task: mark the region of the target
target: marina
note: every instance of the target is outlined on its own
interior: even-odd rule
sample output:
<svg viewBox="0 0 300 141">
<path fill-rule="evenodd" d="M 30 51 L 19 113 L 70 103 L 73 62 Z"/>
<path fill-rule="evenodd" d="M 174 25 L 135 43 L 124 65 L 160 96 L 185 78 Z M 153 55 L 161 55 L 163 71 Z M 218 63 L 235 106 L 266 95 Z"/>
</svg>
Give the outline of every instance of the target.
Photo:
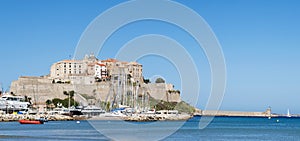
<svg viewBox="0 0 300 141">
<path fill-rule="evenodd" d="M 0 79 L 0 141 L 146 141 L 300 141 L 300 54 L 300 0 L 283 1 L 243 0 L 222 1 L 218 0 L 207 1 L 187 0 L 127 0 L 57 1 L 21 1 L 5 1 L 0 1 L 0 41 L 1 51 L 0 60 L 1 64 Z"/>
</svg>

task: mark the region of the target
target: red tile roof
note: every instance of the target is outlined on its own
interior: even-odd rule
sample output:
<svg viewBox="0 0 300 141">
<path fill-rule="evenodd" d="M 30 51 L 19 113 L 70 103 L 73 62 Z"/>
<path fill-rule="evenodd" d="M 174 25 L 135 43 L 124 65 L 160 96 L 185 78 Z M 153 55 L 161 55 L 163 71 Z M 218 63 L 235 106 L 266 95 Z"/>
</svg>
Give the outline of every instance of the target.
<svg viewBox="0 0 300 141">
<path fill-rule="evenodd" d="M 102 60 L 101 62 L 119 62 L 119 61 L 115 59 L 110 58 L 106 60 Z"/>
</svg>

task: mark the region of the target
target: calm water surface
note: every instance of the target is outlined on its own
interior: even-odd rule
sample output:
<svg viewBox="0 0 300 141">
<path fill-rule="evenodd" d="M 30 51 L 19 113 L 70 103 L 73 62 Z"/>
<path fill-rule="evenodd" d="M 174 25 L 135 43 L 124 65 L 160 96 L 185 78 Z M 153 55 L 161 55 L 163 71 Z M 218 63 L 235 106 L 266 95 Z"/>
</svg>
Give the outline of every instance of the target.
<svg viewBox="0 0 300 141">
<path fill-rule="evenodd" d="M 198 124 L 200 117 L 194 117 L 188 121 L 176 132 L 172 135 L 164 139 L 165 141 L 182 140 L 202 140 L 215 141 L 213 140 L 232 141 L 239 140 L 243 141 L 247 140 L 252 141 L 259 140 L 278 141 L 282 140 L 287 141 L 300 141 L 300 118 L 274 118 L 270 119 L 264 118 L 240 118 L 236 117 L 232 118 L 224 117 L 216 117 L 208 127 L 204 129 L 198 129 Z M 17 122 L 0 122 L 0 140 L 20 140 L 24 141 L 41 140 L 66 140 L 70 141 L 79 140 L 110 140 L 110 139 L 99 133 L 86 121 L 81 121 L 79 125 L 76 121 L 51 121 L 41 125 L 22 125 Z M 118 125 L 118 121 L 110 121 L 114 125 Z M 171 125 L 177 122 L 171 121 L 167 123 Z M 108 122 L 106 121 L 96 121 L 99 122 Z M 144 123 L 135 123 L 138 124 L 146 124 Z"/>
</svg>

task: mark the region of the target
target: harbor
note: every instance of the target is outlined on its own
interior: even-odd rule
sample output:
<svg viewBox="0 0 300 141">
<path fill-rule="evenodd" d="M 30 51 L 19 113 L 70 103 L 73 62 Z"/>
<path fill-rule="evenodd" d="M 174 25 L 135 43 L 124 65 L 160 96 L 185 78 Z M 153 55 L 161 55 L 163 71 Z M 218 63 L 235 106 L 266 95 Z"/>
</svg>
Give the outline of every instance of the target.
<svg viewBox="0 0 300 141">
<path fill-rule="evenodd" d="M 14 121 L 27 120 L 31 121 L 43 118 L 50 121 L 63 120 L 107 120 L 142 121 L 157 121 L 180 120 L 187 120 L 193 117 L 195 108 L 182 100 L 180 96 L 180 91 L 175 89 L 173 84 L 167 84 L 163 78 L 156 78 L 155 82 L 151 82 L 142 75 L 142 65 L 136 62 L 126 62 L 114 59 L 99 60 L 93 54 L 87 55 L 81 60 L 63 60 L 53 64 L 50 69 L 50 74 L 41 77 L 29 76 L 22 76 L 17 80 L 12 82 L 9 92 L 1 90 L 0 106 L 1 114 L 0 121 Z M 67 69 L 71 71 L 62 71 Z"/>
<path fill-rule="evenodd" d="M 248 117 L 277 118 L 283 117 L 286 118 L 299 118 L 300 115 L 290 113 L 289 108 L 286 114 L 279 114 L 273 113 L 270 107 L 262 112 L 229 111 L 200 110 L 190 106 L 187 104 L 179 106 L 181 108 L 191 108 L 193 112 L 185 112 L 172 109 L 162 109 L 158 110 L 152 107 L 163 104 L 150 98 L 144 98 L 136 99 L 129 95 L 128 99 L 132 99 L 132 105 L 137 105 L 133 107 L 124 105 L 123 104 L 122 99 L 118 99 L 119 95 L 115 93 L 110 94 L 112 98 L 106 98 L 116 101 L 107 101 L 100 107 L 93 105 L 81 106 L 83 105 L 75 106 L 70 103 L 67 103 L 71 107 L 65 108 L 62 103 L 56 103 L 56 105 L 52 105 L 53 108 L 46 109 L 41 111 L 33 106 L 30 101 L 28 102 L 25 97 L 19 96 L 15 96 L 7 93 L 1 95 L 0 102 L 0 122 L 21 121 L 19 120 L 39 121 L 40 119 L 44 119 L 48 121 L 62 121 L 77 120 L 75 121 L 84 120 L 122 120 L 132 122 L 140 122 L 163 121 L 185 121 L 190 119 L 196 116 L 204 116 L 227 117 Z M 118 91 L 120 89 L 125 89 L 121 87 L 113 87 L 111 88 L 117 88 L 110 91 Z M 164 102 L 164 106 L 170 107 L 170 103 Z M 151 103 L 156 103 L 156 105 L 151 106 L 150 102 Z M 134 90 L 132 95 L 136 95 Z M 104 104 L 106 103 L 113 103 L 111 104 Z M 178 102 L 176 105 L 180 105 Z"/>
<path fill-rule="evenodd" d="M 187 120 L 192 117 L 192 114 L 180 113 L 176 110 L 161 110 L 157 111 L 153 109 L 145 111 L 145 110 L 151 108 L 141 107 L 140 105 L 140 109 L 122 105 L 124 107 L 115 108 L 109 111 L 96 106 L 97 105 L 79 106 L 74 106 L 66 108 L 60 103 L 56 104 L 55 108 L 46 110 L 44 111 L 40 111 L 34 107 L 31 103 L 25 100 L 25 97 L 20 96 L 16 96 L 9 94 L 3 94 L 0 99 L 1 100 L 0 107 L 1 107 L 0 114 L 0 121 L 5 122 L 25 120 L 32 121 L 37 120 L 44 119 L 48 121 L 57 121 L 80 120 L 114 120 L 137 121 L 152 121 L 175 120 Z M 112 106 L 108 109 L 113 108 Z M 68 105 L 72 105 L 70 103 Z M 143 109 L 144 111 L 140 111 Z"/>
</svg>

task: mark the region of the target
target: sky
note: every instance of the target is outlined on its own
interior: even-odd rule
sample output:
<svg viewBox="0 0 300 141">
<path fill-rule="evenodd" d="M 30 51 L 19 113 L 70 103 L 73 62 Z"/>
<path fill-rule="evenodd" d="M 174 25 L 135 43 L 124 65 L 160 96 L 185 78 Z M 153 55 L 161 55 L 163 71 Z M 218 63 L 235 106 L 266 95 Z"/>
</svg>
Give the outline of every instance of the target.
<svg viewBox="0 0 300 141">
<path fill-rule="evenodd" d="M 300 2 L 296 0 L 272 0 L 267 1 L 257 0 L 178 0 L 177 2 L 186 6 L 198 13 L 207 23 L 216 35 L 222 48 L 226 63 L 227 75 L 226 88 L 221 110 L 262 111 L 271 106 L 274 113 L 286 113 L 287 109 L 292 113 L 300 113 L 300 29 Z M 0 61 L 0 83 L 4 90 L 8 90 L 11 82 L 21 76 L 40 76 L 49 74 L 51 64 L 60 60 L 72 58 L 80 38 L 87 27 L 97 16 L 106 10 L 125 1 L 117 0 L 93 0 L 85 1 L 81 0 L 45 1 L 31 0 L 27 1 L 15 0 L 1 0 L 0 5 L 0 46 L 1 50 Z M 156 34 L 167 36 L 175 40 L 185 47 L 195 61 L 200 78 L 200 94 L 197 107 L 203 109 L 208 99 L 211 87 L 211 81 L 209 63 L 201 47 L 190 35 L 178 27 L 168 23 L 154 20 L 146 20 L 128 24 L 117 31 L 106 41 L 100 53 L 95 55 L 100 59 L 113 58 L 120 48 L 130 40 L 141 35 Z M 161 76 L 169 83 L 174 83 L 176 90 L 181 88 L 180 78 L 175 66 L 169 61 L 159 56 L 146 56 L 136 61 L 143 64 L 143 71 L 145 78 L 153 79 L 157 76 Z M 176 11 L 172 11 L 176 17 Z"/>
</svg>

